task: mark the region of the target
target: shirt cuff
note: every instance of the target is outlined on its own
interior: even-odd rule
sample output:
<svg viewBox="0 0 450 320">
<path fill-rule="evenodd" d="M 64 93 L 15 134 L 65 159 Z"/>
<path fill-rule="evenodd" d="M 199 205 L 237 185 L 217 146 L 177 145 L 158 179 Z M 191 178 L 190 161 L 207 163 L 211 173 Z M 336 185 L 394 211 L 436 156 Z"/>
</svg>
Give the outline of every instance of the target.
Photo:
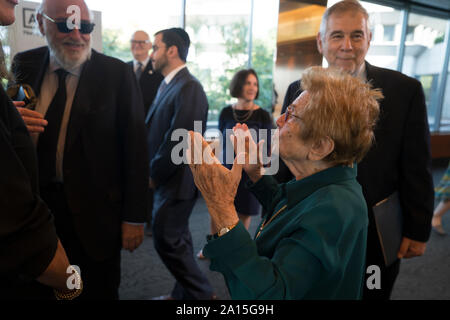
<svg viewBox="0 0 450 320">
<path fill-rule="evenodd" d="M 224 235 L 220 237 L 216 235 L 211 235 L 207 236 L 207 241 L 208 241 L 203 250 L 203 254 L 208 258 L 212 259 L 221 256 L 226 256 L 234 253 L 240 248 L 253 242 L 250 235 L 240 220 L 239 222 L 234 228 Z"/>
<path fill-rule="evenodd" d="M 139 226 L 146 224 L 144 223 L 140 223 L 132 222 L 124 221 L 122 222 L 130 225 Z"/>
</svg>

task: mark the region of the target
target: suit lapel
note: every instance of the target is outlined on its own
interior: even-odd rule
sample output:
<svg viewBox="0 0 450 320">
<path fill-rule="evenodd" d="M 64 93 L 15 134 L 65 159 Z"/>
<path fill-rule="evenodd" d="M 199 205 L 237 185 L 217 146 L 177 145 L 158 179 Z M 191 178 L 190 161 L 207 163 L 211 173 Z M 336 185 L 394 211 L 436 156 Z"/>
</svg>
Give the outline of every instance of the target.
<svg viewBox="0 0 450 320">
<path fill-rule="evenodd" d="M 41 67 L 37 73 L 33 83 L 30 83 L 36 95 L 39 96 L 42 83 L 44 79 L 44 77 L 49 65 L 49 57 L 50 55 L 48 49 L 47 49 L 42 59 L 42 63 L 40 63 Z"/>
<path fill-rule="evenodd" d="M 178 82 L 189 74 L 187 67 L 185 67 L 176 74 L 175 76 L 163 91 L 156 97 L 149 110 L 148 114 L 146 118 L 146 123 L 147 125 L 150 121 L 156 109 L 159 108 L 160 102 L 164 100 L 164 99 L 171 90 Z"/>
<path fill-rule="evenodd" d="M 140 83 L 141 88 L 145 88 L 145 83 L 146 85 L 147 78 L 153 74 L 153 71 L 151 62 L 150 60 L 147 64 L 147 65 L 143 71 L 142 72 L 141 76 L 139 80 L 139 85 Z"/>
<path fill-rule="evenodd" d="M 373 66 L 366 61 L 366 75 L 368 82 L 370 82 L 372 84 L 373 88 L 381 88 L 381 84 L 379 83 L 380 79 L 379 75 L 377 71 L 377 68 Z"/>
</svg>

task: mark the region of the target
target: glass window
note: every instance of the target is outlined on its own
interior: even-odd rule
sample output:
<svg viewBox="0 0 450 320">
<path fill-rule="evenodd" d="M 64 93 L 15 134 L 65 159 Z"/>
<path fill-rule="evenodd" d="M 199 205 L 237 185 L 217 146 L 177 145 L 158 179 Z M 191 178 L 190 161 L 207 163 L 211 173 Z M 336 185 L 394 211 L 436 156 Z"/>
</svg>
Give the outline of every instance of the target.
<svg viewBox="0 0 450 320">
<path fill-rule="evenodd" d="M 435 121 L 435 116 L 437 108 L 438 80 L 443 66 L 445 49 L 444 44 L 444 39 L 447 20 L 411 13 L 410 12 L 408 22 L 408 36 L 405 45 L 405 53 L 402 72 L 421 81 L 425 92 L 430 128 L 433 128 Z"/>
<path fill-rule="evenodd" d="M 395 70 L 397 67 L 397 63 L 401 32 L 401 12 L 393 8 L 389 7 L 361 1 L 364 8 L 368 11 L 369 15 L 370 26 L 372 31 L 372 41 L 366 59 L 370 63 L 376 66 Z"/>
<path fill-rule="evenodd" d="M 396 25 L 384 25 L 384 32 L 383 41 L 392 41 L 394 40 L 395 30 Z"/>
<path fill-rule="evenodd" d="M 106 54 L 120 59 L 124 61 L 128 61 L 132 60 L 132 55 L 130 51 L 130 39 L 133 33 L 137 30 L 145 30 L 149 35 L 153 41 L 153 34 L 164 28 L 181 26 L 181 22 L 182 4 L 181 0 L 167 0 L 159 2 L 156 6 L 153 2 L 146 0 L 134 0 L 128 1 L 128 5 L 119 5 L 115 2 L 108 0 L 85 0 L 90 10 L 101 12 L 101 25 L 96 25 L 96 30 L 101 29 L 101 46 L 94 43 L 94 47 Z M 41 3 L 43 0 L 36 0 L 32 2 L 20 2 L 19 7 L 29 3 Z M 23 13 L 18 8 L 16 11 L 16 18 Z M 36 46 L 32 43 L 25 44 L 31 48 Z M 19 19 L 16 19 L 16 27 Z"/>
<path fill-rule="evenodd" d="M 278 92 L 274 91 L 273 76 L 274 70 L 277 35 L 279 0 L 266 0 L 264 1 L 254 1 L 252 37 L 252 58 L 251 65 L 258 75 L 260 88 L 259 92 L 259 96 L 256 103 L 271 113 L 273 113 L 277 100 Z"/>
<path fill-rule="evenodd" d="M 442 109 L 440 127 L 439 131 L 442 132 L 446 132 L 446 133 L 450 132 L 450 63 L 449 65 L 449 69 L 447 75 L 446 85 Z"/>
<path fill-rule="evenodd" d="M 85 0 L 91 10 L 97 10 L 102 12 L 102 35 L 103 53 L 120 59 L 124 61 L 128 61 L 132 60 L 132 55 L 130 51 L 130 40 L 133 33 L 137 30 L 145 30 L 150 36 L 152 41 L 155 33 L 160 30 L 171 27 L 181 27 L 182 2 L 179 0 L 167 0 L 158 2 L 156 6 L 152 1 L 144 0 L 135 0 L 129 1 L 129 5 L 119 5 L 115 2 L 108 0 Z"/>
<path fill-rule="evenodd" d="M 275 89 L 278 95 L 277 103 L 275 107 L 274 118 L 278 117 L 281 111 L 287 89 L 291 83 L 300 79 L 304 70 L 310 66 L 322 64 L 322 56 L 317 49 L 316 36 L 319 31 L 320 24 L 323 14 L 326 10 L 326 6 L 317 4 L 318 1 L 313 4 L 309 1 L 281 1 L 279 7 L 277 38 L 277 44 L 276 63 L 274 77 Z"/>
<path fill-rule="evenodd" d="M 217 121 L 221 109 L 232 102 L 228 89 L 231 79 L 236 71 L 243 68 L 247 68 L 248 62 L 248 53 L 249 27 L 251 7 L 251 0 L 187 0 L 186 5 L 186 30 L 189 34 L 192 42 L 188 59 L 188 65 L 191 71 L 203 85 L 209 101 L 209 121 Z"/>
</svg>

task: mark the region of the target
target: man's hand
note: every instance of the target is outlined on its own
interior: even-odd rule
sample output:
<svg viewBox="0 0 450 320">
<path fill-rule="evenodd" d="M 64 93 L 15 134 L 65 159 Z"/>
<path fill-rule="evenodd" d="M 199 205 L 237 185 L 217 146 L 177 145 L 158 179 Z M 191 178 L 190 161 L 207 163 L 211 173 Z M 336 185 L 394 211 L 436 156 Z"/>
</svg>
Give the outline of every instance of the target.
<svg viewBox="0 0 450 320">
<path fill-rule="evenodd" d="M 24 108 L 22 107 L 26 104 L 25 103 L 21 101 L 15 101 L 13 102 L 21 116 L 26 125 L 29 132 L 32 133 L 39 133 L 44 132 L 45 128 L 48 124 L 47 120 L 45 120 L 43 115 L 35 111 Z"/>
<path fill-rule="evenodd" d="M 410 239 L 404 236 L 398 253 L 398 257 L 399 259 L 406 258 L 410 258 L 423 255 L 425 251 L 426 247 L 426 243 L 413 240 Z"/>
<path fill-rule="evenodd" d="M 144 237 L 144 225 L 134 225 L 124 222 L 122 224 L 122 245 L 123 249 L 130 250 L 128 251 L 132 252 L 140 246 L 143 241 Z"/>
</svg>

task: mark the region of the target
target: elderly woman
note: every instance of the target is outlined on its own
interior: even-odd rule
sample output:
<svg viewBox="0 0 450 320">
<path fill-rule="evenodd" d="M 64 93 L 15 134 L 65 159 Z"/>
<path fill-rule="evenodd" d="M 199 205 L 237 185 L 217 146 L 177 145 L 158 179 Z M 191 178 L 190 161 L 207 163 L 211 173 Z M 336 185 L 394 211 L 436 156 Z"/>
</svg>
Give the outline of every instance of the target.
<svg viewBox="0 0 450 320">
<path fill-rule="evenodd" d="M 209 210 L 216 234 L 209 237 L 204 253 L 211 261 L 210 269 L 223 273 L 233 299 L 360 299 L 362 291 L 368 219 L 366 206 L 360 186 L 356 180 L 356 163 L 361 160 L 370 147 L 373 139 L 373 129 L 379 110 L 377 100 L 383 96 L 361 80 L 336 71 L 315 67 L 306 71 L 302 78 L 303 93 L 276 122 L 279 128 L 279 154 L 296 178 L 285 184 L 278 185 L 272 177 L 263 175 L 261 165 L 249 164 L 248 157 L 257 146 L 245 133 L 246 125 L 238 125 L 235 132 L 237 143 L 246 142 L 245 165 L 243 154 L 239 153 L 231 170 L 221 167 L 206 143 L 198 133 L 191 133 L 190 156 L 197 156 L 199 143 L 203 149 L 204 159 L 208 159 L 207 163 L 190 165 L 196 184 L 202 193 Z M 259 200 L 267 212 L 253 240 L 239 220 L 233 202 L 243 167 L 251 180 L 249 187 Z"/>
</svg>

